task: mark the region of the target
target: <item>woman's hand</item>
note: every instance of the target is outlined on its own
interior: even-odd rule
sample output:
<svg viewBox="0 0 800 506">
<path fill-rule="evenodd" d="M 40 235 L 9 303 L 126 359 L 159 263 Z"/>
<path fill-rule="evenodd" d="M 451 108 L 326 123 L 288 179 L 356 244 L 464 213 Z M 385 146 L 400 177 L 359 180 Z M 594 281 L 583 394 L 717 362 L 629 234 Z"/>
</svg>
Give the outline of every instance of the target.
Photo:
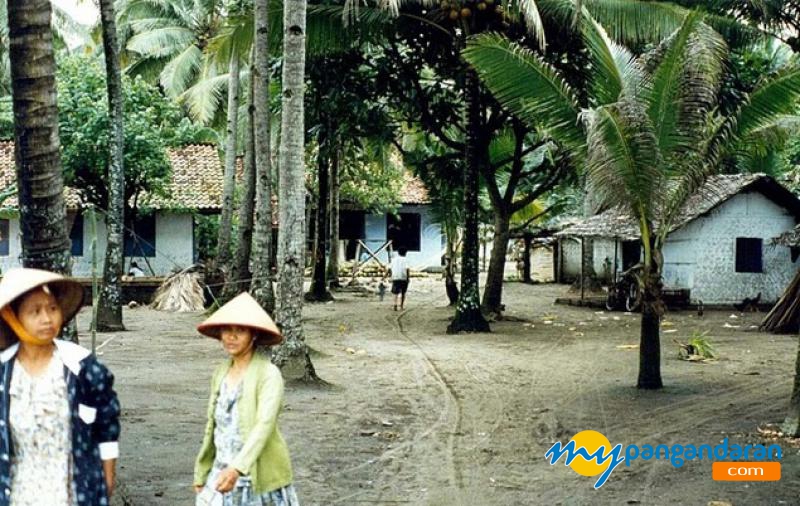
<svg viewBox="0 0 800 506">
<path fill-rule="evenodd" d="M 104 477 L 106 483 L 108 496 L 109 498 L 113 495 L 115 486 L 115 479 L 116 473 L 115 469 L 116 463 L 116 459 L 111 459 L 102 461 Z"/>
<path fill-rule="evenodd" d="M 203 489 L 204 488 L 203 485 L 193 485 L 194 492 L 197 494 L 199 494 Z"/>
<path fill-rule="evenodd" d="M 229 466 L 223 470 L 218 477 L 216 482 L 215 489 L 221 493 L 226 493 L 232 490 L 235 486 L 240 476 L 239 471 L 234 468 Z"/>
</svg>

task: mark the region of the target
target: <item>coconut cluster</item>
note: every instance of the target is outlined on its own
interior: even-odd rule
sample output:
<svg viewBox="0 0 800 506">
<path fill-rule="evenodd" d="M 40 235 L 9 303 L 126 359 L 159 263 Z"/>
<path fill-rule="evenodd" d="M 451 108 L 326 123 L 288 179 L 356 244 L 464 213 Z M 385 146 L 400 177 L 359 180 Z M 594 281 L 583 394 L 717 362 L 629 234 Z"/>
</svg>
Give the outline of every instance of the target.
<svg viewBox="0 0 800 506">
<path fill-rule="evenodd" d="M 495 5 L 497 0 L 445 0 L 440 3 L 441 10 L 451 21 L 466 20 L 473 16 L 488 13 L 495 13 L 501 15 L 503 14 L 503 7 L 500 5 Z"/>
</svg>

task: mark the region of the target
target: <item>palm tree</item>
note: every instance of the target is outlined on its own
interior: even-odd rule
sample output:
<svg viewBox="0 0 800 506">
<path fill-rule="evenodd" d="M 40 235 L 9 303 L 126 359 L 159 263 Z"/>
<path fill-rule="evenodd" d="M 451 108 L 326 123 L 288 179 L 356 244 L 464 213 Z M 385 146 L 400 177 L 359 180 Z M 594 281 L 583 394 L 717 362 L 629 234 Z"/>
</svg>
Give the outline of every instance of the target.
<svg viewBox="0 0 800 506">
<path fill-rule="evenodd" d="M 272 315 L 275 306 L 274 293 L 271 278 L 271 263 L 273 247 L 272 240 L 272 214 L 271 154 L 270 147 L 271 126 L 269 105 L 270 101 L 269 44 L 270 31 L 269 18 L 269 0 L 255 0 L 254 7 L 255 28 L 254 43 L 254 64 L 251 75 L 254 97 L 254 143 L 256 170 L 256 210 L 253 246 L 253 280 L 251 286 L 251 291 L 259 304 Z"/>
<path fill-rule="evenodd" d="M 278 268 L 279 282 L 277 319 L 286 340 L 275 350 L 273 361 L 284 370 L 284 374 L 296 375 L 308 380 L 317 378 L 310 358 L 302 327 L 303 281 L 305 262 L 305 208 L 304 123 L 304 97 L 306 22 L 307 0 L 284 0 L 281 139 L 280 144 L 280 171 Z"/>
<path fill-rule="evenodd" d="M 97 331 L 116 331 L 123 330 L 121 277 L 123 273 L 123 242 L 125 194 L 123 108 L 123 95 L 119 61 L 119 53 L 113 0 L 100 0 L 100 8 L 103 39 L 111 132 L 109 137 L 111 157 L 109 171 L 109 208 L 106 213 L 107 243 L 103 273 L 103 282 L 98 306 L 97 321 Z"/>
<path fill-rule="evenodd" d="M 15 130 L 15 156 L 19 193 L 20 223 L 22 231 L 22 262 L 25 267 L 39 268 L 67 274 L 71 272 L 70 242 L 66 228 L 66 211 L 63 193 L 64 189 L 60 158 L 55 76 L 55 63 L 51 25 L 51 6 L 49 0 L 33 0 L 24 2 L 8 2 L 9 51 Z"/>
<path fill-rule="evenodd" d="M 234 201 L 237 150 L 238 130 L 239 90 L 240 80 L 239 63 L 240 59 L 235 45 L 229 55 L 227 120 L 225 149 L 222 206 L 217 247 L 217 265 L 224 269 L 228 269 L 231 257 L 231 235 Z"/>
<path fill-rule="evenodd" d="M 721 116 L 715 107 L 726 47 L 724 40 L 695 13 L 688 14 L 679 28 L 656 50 L 637 60 L 627 49 L 611 42 L 600 26 L 585 13 L 581 29 L 593 61 L 589 89 L 597 106 L 581 113 L 573 89 L 538 56 L 497 35 L 483 35 L 470 42 L 464 54 L 499 101 L 527 123 L 539 127 L 570 152 L 577 166 L 585 165 L 588 182 L 605 203 L 622 203 L 621 209 L 639 224 L 643 251 L 642 269 L 638 277 L 643 298 L 638 388 L 655 389 L 662 387 L 660 368 L 660 317 L 662 313 L 661 286 L 664 244 L 687 198 L 704 187 L 708 175 L 715 171 L 725 155 L 753 149 L 755 143 L 763 147 L 764 132 L 778 130 L 786 117 L 793 114 L 800 95 L 800 66 L 796 61 L 765 81 L 729 116 Z"/>
<path fill-rule="evenodd" d="M 119 14 L 119 26 L 128 62 L 127 72 L 134 75 L 142 75 L 148 78 L 157 78 L 166 93 L 173 98 L 177 97 L 196 81 L 202 70 L 204 61 L 204 51 L 221 26 L 225 12 L 222 0 L 122 0 L 118 2 Z"/>
<path fill-rule="evenodd" d="M 257 180 L 255 163 L 254 116 L 254 84 L 252 79 L 248 85 L 249 91 L 245 132 L 245 151 L 242 181 L 242 196 L 239 206 L 236 249 L 225 284 L 221 300 L 228 301 L 249 288 L 251 279 L 250 266 L 253 237 L 254 214 L 256 201 L 256 188 Z M 251 68 L 254 63 L 251 56 Z"/>
</svg>

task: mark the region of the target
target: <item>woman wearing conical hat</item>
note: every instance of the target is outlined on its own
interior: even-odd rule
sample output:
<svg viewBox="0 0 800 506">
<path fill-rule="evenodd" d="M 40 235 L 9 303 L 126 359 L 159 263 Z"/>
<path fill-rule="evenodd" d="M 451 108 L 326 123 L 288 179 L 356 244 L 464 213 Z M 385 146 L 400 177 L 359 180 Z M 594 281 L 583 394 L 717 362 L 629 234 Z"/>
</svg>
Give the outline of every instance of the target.
<svg viewBox="0 0 800 506">
<path fill-rule="evenodd" d="M 282 342 L 282 336 L 272 319 L 248 293 L 243 293 L 223 306 L 197 328 L 201 334 L 220 340 L 229 358 L 216 369 L 212 378 L 205 433 L 201 449 L 196 460 L 194 482 L 198 505 L 233 506 L 294 506 L 299 504 L 292 482 L 292 470 L 288 448 L 278 428 L 278 416 L 281 409 L 284 385 L 280 370 L 263 354 L 255 351 L 256 347 L 274 345 Z"/>
<path fill-rule="evenodd" d="M 55 273 L 34 269 L 10 269 L 0 282 L 0 330 L 5 349 L 0 354 L 0 505 L 86 506 L 106 505 L 113 489 L 118 446 L 120 406 L 113 388 L 113 376 L 89 351 L 75 344 L 57 339 L 63 324 L 70 321 L 80 309 L 84 291 L 77 282 Z"/>
</svg>

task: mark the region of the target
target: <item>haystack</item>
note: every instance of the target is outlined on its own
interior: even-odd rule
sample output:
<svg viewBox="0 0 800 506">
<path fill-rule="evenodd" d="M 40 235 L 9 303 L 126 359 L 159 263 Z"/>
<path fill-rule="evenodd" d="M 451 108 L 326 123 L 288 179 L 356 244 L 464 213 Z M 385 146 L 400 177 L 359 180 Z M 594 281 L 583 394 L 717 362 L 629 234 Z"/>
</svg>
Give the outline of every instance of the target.
<svg viewBox="0 0 800 506">
<path fill-rule="evenodd" d="M 196 271 L 197 265 L 169 276 L 156 291 L 152 305 L 155 310 L 170 312 L 198 312 L 204 310 L 204 294 L 201 273 Z"/>
</svg>

